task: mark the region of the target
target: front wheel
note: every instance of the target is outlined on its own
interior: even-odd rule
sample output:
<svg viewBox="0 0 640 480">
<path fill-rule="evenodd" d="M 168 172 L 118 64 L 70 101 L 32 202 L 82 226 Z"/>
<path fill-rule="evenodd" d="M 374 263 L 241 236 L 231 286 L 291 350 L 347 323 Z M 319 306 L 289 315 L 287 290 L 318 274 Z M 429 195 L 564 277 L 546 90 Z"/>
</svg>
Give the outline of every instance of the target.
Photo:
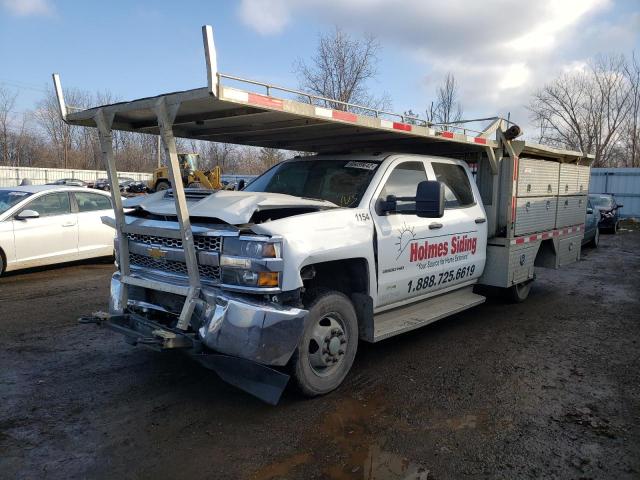
<svg viewBox="0 0 640 480">
<path fill-rule="evenodd" d="M 599 232 L 599 228 L 596 228 L 594 238 L 591 240 L 590 245 L 593 248 L 597 248 L 599 243 L 599 237 L 600 233 Z"/>
<path fill-rule="evenodd" d="M 333 291 L 323 291 L 315 294 L 307 307 L 309 311 L 306 323 L 306 327 L 293 360 L 293 371 L 298 387 L 304 395 L 311 396 L 323 395 L 337 388 L 342 382 L 351 368 L 356 354 L 358 341 L 358 329 L 356 313 L 352 303 L 344 294 Z"/>
<path fill-rule="evenodd" d="M 156 183 L 156 191 L 161 191 L 170 189 L 170 184 L 169 182 L 164 180 L 161 180 Z"/>
</svg>

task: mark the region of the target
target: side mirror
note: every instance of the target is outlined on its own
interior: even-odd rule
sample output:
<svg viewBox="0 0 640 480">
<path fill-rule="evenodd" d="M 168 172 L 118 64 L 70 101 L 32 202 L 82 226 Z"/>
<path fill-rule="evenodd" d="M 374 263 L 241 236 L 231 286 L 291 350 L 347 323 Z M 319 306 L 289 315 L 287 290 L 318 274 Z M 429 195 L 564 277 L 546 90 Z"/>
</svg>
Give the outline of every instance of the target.
<svg viewBox="0 0 640 480">
<path fill-rule="evenodd" d="M 593 214 L 593 209 L 591 208 L 587 208 L 586 213 L 587 214 Z"/>
<path fill-rule="evenodd" d="M 246 183 L 244 179 L 240 179 L 237 184 L 237 185 L 236 189 L 239 191 L 244 189 L 246 184 Z"/>
<path fill-rule="evenodd" d="M 15 216 L 15 219 L 20 220 L 25 220 L 29 219 L 38 218 L 40 217 L 40 215 L 37 211 L 26 209 L 25 209 Z"/>
<path fill-rule="evenodd" d="M 444 197 L 445 193 L 444 184 L 438 181 L 422 181 L 417 185 L 416 200 L 416 216 L 423 218 L 441 218 L 444 214 Z"/>
<path fill-rule="evenodd" d="M 441 182 L 435 181 L 423 181 L 418 184 L 415 197 L 397 197 L 393 195 L 388 195 L 385 200 L 379 200 L 376 205 L 376 211 L 380 216 L 388 213 L 407 214 L 414 214 L 422 218 L 439 218 L 443 216 L 444 212 L 444 186 Z M 398 201 L 405 202 L 415 202 L 415 209 L 402 208 L 398 210 Z"/>
</svg>

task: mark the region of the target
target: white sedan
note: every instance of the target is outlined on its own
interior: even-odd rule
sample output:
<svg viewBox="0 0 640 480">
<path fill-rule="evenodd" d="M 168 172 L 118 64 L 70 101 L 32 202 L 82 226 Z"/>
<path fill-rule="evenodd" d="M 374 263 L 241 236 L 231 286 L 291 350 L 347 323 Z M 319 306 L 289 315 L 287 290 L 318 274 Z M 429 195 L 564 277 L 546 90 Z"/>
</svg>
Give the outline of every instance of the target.
<svg viewBox="0 0 640 480">
<path fill-rule="evenodd" d="M 101 216 L 114 216 L 110 195 L 97 191 L 89 191 L 85 188 L 77 187 L 44 185 L 42 186 L 24 186 L 0 188 L 0 273 L 13 270 L 96 257 L 111 256 L 114 250 L 114 229 L 102 223 Z"/>
</svg>

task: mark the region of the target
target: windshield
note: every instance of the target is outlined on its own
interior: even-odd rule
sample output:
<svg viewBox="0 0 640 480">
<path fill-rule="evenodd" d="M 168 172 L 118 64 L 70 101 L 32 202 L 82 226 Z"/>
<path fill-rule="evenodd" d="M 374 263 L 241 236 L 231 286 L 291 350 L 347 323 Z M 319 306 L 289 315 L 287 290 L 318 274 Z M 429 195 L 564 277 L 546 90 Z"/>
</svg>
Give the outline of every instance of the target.
<svg viewBox="0 0 640 480">
<path fill-rule="evenodd" d="M 608 196 L 600 195 L 595 195 L 589 197 L 593 205 L 599 207 L 605 207 L 609 208 L 613 206 L 613 201 L 612 197 Z"/>
<path fill-rule="evenodd" d="M 256 179 L 244 189 L 245 191 L 279 193 L 302 197 L 326 200 L 342 207 L 357 207 L 380 163 L 367 161 L 331 160 L 294 160 L 277 165 Z"/>
<path fill-rule="evenodd" d="M 10 208 L 19 202 L 27 198 L 31 193 L 20 191 L 0 190 L 0 214 L 2 214 Z"/>
</svg>

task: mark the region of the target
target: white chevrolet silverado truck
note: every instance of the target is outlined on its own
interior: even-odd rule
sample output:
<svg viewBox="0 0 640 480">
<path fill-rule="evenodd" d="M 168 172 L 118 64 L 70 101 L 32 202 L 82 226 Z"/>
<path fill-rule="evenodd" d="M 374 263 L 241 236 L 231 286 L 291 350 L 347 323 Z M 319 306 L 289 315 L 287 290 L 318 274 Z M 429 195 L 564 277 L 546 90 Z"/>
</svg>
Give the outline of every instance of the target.
<svg viewBox="0 0 640 480">
<path fill-rule="evenodd" d="M 104 325 L 122 334 L 129 343 L 159 350 L 181 349 L 231 383 L 271 403 L 276 403 L 292 375 L 303 394 L 322 395 L 338 387 L 353 364 L 359 341 L 377 342 L 481 304 L 486 299 L 475 290 L 480 285 L 504 289 L 516 302 L 527 298 L 537 267 L 557 268 L 575 262 L 580 256 L 591 157 L 580 152 L 565 151 L 517 140 L 519 128 L 498 117 L 478 132 L 463 123 L 439 125 L 317 97 L 301 102 L 301 92 L 218 73 L 211 27 L 203 27 L 208 77 L 207 87 L 77 111 L 68 110 L 58 76 L 53 75 L 62 118 L 70 124 L 97 127 L 109 179 L 117 182 L 112 146 L 112 129 L 159 134 L 164 142 L 173 189 L 125 201 L 114 192 L 115 219 L 103 219 L 116 228 L 117 272 L 112 276 L 109 312 L 99 312 L 80 320 Z M 313 152 L 317 155 L 297 156 L 274 166 L 239 192 L 183 189 L 174 141 L 177 137 Z M 225 85 L 225 79 L 267 89 L 265 94 Z"/>
</svg>

